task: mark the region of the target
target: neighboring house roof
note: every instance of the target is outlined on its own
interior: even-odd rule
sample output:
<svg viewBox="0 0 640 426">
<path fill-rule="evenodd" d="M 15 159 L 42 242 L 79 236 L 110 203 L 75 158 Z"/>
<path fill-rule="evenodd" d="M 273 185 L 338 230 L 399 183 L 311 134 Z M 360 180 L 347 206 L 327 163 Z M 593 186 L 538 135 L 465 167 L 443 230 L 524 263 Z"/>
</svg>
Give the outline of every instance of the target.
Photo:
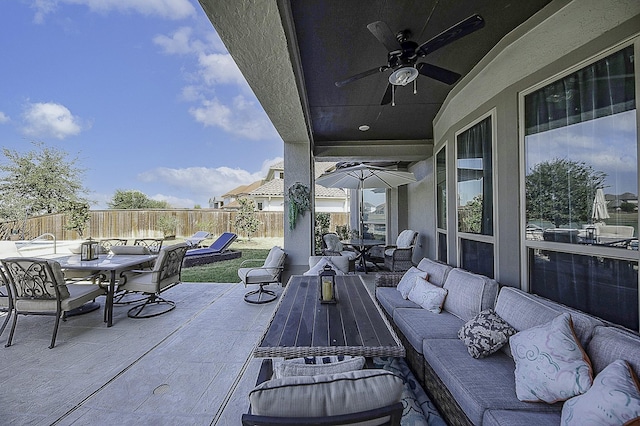
<svg viewBox="0 0 640 426">
<path fill-rule="evenodd" d="M 257 188 L 248 194 L 252 196 L 284 196 L 284 181 L 280 179 L 274 179 Z M 346 195 L 345 191 L 339 188 L 326 188 L 319 185 L 315 185 L 315 193 L 316 197 L 327 198 L 345 198 Z"/>
<path fill-rule="evenodd" d="M 231 190 L 222 196 L 223 198 L 230 197 L 238 197 L 239 195 L 248 194 L 252 192 L 255 189 L 259 187 L 263 184 L 264 180 L 260 180 L 252 183 L 248 185 L 242 185 L 235 188 Z"/>
</svg>

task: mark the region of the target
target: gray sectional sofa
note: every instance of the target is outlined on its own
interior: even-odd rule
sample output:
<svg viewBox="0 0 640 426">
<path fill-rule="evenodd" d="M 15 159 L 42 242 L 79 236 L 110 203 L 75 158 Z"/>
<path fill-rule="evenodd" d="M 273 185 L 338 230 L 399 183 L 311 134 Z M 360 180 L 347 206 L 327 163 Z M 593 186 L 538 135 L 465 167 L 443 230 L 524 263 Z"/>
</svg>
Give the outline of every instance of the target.
<svg viewBox="0 0 640 426">
<path fill-rule="evenodd" d="M 396 287 L 403 273 L 379 273 L 376 277 L 376 297 L 407 349 L 407 360 L 414 373 L 449 424 L 504 425 L 560 424 L 562 403 L 522 402 L 516 396 L 514 371 L 515 365 L 508 345 L 485 358 L 475 359 L 470 355 L 464 342 L 458 338 L 458 331 L 466 322 L 483 310 L 491 308 L 518 332 L 547 323 L 565 312 L 570 314 L 576 336 L 590 359 L 594 377 L 615 359 L 625 359 L 638 375 L 640 371 L 640 335 L 610 325 L 595 317 L 511 287 L 500 287 L 494 280 L 424 258 L 416 268 L 428 273 L 428 282 L 449 290 L 440 313 L 434 313 L 409 300 L 404 299 Z"/>
</svg>

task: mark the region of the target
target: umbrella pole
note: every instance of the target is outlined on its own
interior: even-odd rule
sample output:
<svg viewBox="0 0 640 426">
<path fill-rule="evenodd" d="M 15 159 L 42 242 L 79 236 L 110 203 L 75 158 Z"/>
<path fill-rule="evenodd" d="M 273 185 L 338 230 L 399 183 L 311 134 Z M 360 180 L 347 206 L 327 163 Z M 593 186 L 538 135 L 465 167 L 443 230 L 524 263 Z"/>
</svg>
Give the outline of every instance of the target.
<svg viewBox="0 0 640 426">
<path fill-rule="evenodd" d="M 360 239 L 364 239 L 364 212 L 363 210 L 364 206 L 363 195 L 363 191 L 362 187 L 363 181 L 361 180 L 359 185 L 360 185 L 359 191 L 360 193 Z"/>
</svg>

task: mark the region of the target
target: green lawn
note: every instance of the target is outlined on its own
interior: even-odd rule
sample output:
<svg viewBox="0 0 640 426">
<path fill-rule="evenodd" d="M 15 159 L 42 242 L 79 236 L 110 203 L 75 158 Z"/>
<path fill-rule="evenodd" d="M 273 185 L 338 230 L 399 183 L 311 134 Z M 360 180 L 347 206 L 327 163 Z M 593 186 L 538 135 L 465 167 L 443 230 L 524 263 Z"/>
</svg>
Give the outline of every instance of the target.
<svg viewBox="0 0 640 426">
<path fill-rule="evenodd" d="M 237 273 L 239 267 L 242 262 L 248 259 L 258 259 L 262 260 L 246 266 L 260 266 L 269 253 L 269 249 L 265 249 L 257 248 L 253 249 L 241 248 L 242 254 L 240 258 L 212 263 L 206 265 L 183 268 L 181 277 L 183 282 L 201 282 L 234 283 L 240 282 Z"/>
</svg>

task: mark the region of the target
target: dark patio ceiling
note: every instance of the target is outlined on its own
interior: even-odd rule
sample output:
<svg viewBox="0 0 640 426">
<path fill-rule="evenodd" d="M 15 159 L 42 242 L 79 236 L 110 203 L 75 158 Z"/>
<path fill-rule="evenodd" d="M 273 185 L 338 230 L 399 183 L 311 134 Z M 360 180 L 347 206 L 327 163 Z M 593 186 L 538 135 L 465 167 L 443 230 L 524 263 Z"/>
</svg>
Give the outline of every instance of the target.
<svg viewBox="0 0 640 426">
<path fill-rule="evenodd" d="M 389 71 L 370 76 L 338 88 L 334 82 L 387 63 L 387 49 L 367 30 L 367 24 L 380 20 L 386 22 L 393 32 L 408 29 L 413 33 L 411 39 L 421 44 L 446 29 L 473 14 L 478 13 L 485 19 L 485 27 L 450 44 L 420 60 L 454 71 L 464 76 L 507 34 L 550 2 L 546 0 L 511 1 L 505 0 L 458 1 L 419 0 L 393 1 L 377 0 L 297 0 L 289 2 L 300 56 L 304 85 L 315 155 L 319 157 L 341 158 L 345 146 L 349 146 L 350 152 L 383 149 L 393 152 L 393 146 L 432 146 L 433 132 L 432 122 L 452 87 L 424 76 L 417 78 L 417 94 L 413 95 L 412 84 L 396 90 L 396 106 L 380 105 L 388 80 Z M 367 132 L 358 131 L 358 127 L 364 124 L 371 126 Z"/>
</svg>

